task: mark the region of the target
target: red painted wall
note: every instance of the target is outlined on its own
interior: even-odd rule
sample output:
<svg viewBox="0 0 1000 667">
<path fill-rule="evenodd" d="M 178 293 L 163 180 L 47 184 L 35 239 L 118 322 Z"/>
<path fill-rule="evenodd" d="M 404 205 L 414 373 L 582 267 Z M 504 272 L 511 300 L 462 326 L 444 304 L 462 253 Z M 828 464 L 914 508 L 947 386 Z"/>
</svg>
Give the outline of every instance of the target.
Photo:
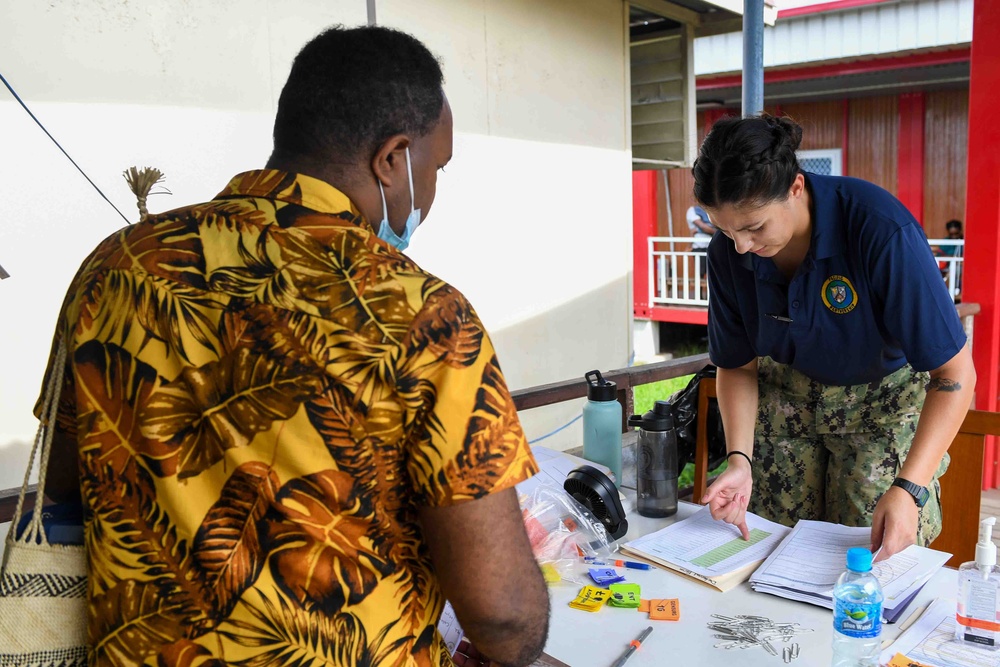
<svg viewBox="0 0 1000 667">
<path fill-rule="evenodd" d="M 657 208 L 656 183 L 657 171 L 633 171 L 633 285 L 634 317 L 642 319 L 650 319 L 650 288 L 648 275 L 649 263 L 648 238 L 656 235 Z"/>
<path fill-rule="evenodd" d="M 1000 3 L 993 0 L 976 0 L 974 6 L 973 40 L 972 45 L 969 111 L 966 223 L 965 236 L 976 241 L 965 246 L 966 267 L 963 290 L 963 300 L 980 304 L 981 312 L 975 319 L 973 355 L 978 376 L 975 407 L 984 410 L 997 411 L 1000 388 L 1000 252 L 1000 125 L 996 118 L 996 94 L 1000 87 L 1000 38 Z M 997 487 L 996 446 L 991 437 L 987 443 L 984 477 L 984 488 Z"/>
</svg>

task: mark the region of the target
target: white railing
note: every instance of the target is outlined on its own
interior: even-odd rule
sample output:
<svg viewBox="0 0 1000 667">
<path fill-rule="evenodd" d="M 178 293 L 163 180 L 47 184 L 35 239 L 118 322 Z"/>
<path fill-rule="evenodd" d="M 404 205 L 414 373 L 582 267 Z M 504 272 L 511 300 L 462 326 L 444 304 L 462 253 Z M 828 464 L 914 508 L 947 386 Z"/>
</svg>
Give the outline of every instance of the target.
<svg viewBox="0 0 1000 667">
<path fill-rule="evenodd" d="M 949 239 L 929 239 L 929 243 L 934 251 L 938 265 L 946 282 L 949 292 L 956 302 L 961 295 L 962 283 L 962 274 L 964 267 L 964 239 L 953 240 Z"/>
<path fill-rule="evenodd" d="M 706 253 L 693 250 L 693 237 L 648 237 L 650 298 L 653 305 L 708 306 L 708 285 L 704 270 L 707 260 Z M 957 301 L 961 293 L 964 258 L 964 240 L 938 239 L 929 239 L 950 294 Z M 948 254 L 951 248 L 956 248 L 953 254 Z"/>
<path fill-rule="evenodd" d="M 690 237 L 649 237 L 648 244 L 650 258 L 649 267 L 649 279 L 651 302 L 656 305 L 708 306 L 708 287 L 705 271 L 707 264 L 707 253 L 693 251 L 694 238 Z"/>
</svg>

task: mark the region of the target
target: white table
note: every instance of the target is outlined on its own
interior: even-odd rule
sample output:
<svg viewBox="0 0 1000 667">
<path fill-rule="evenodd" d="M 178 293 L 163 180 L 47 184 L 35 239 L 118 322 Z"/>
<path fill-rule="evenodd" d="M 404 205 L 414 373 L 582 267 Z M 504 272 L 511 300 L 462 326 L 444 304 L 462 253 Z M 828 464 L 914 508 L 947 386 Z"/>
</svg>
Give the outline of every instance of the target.
<svg viewBox="0 0 1000 667">
<path fill-rule="evenodd" d="M 643 598 L 676 598 L 680 599 L 681 617 L 677 622 L 651 621 L 646 613 L 607 606 L 595 613 L 572 609 L 568 605 L 580 589 L 578 584 L 562 583 L 550 585 L 551 613 L 550 630 L 545 653 L 573 667 L 609 667 L 646 626 L 653 626 L 653 632 L 627 663 L 627 667 L 676 665 L 687 667 L 726 665 L 779 667 L 784 665 L 780 649 L 786 644 L 775 644 L 779 654 L 773 657 L 762 648 L 719 650 L 712 645 L 720 642 L 707 627 L 713 613 L 725 615 L 748 614 L 764 616 L 776 622 L 796 622 L 815 631 L 797 636 L 791 641 L 800 643 L 800 656 L 790 664 L 794 667 L 829 667 L 831 658 L 832 612 L 823 608 L 755 592 L 747 582 L 725 593 L 684 578 L 665 569 L 656 568 L 649 571 L 623 569 L 627 581 L 641 585 Z M 956 593 L 956 570 L 943 568 L 928 583 L 899 619 L 901 624 L 912 612 L 938 597 L 954 597 Z M 647 519 L 627 507 L 629 530 L 622 542 L 640 537 L 693 514 L 700 506 L 682 502 L 677 515 L 667 519 Z M 898 625 L 884 624 L 883 639 L 895 638 L 899 634 Z M 635 492 L 625 491 L 631 503 Z"/>
</svg>

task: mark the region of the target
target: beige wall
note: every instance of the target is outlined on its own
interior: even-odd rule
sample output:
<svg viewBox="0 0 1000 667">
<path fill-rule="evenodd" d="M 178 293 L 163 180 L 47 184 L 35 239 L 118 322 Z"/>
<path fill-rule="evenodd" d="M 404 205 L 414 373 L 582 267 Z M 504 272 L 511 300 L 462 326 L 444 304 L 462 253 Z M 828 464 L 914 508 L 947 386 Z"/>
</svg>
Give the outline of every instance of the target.
<svg viewBox="0 0 1000 667">
<path fill-rule="evenodd" d="M 515 388 L 580 376 L 588 369 L 625 366 L 630 348 L 631 188 L 626 120 L 625 8 L 621 0 L 378 0 L 378 22 L 414 33 L 442 58 L 456 123 L 455 159 L 441 179 L 434 209 L 412 244 L 412 257 L 469 295 L 493 336 L 510 385 Z M 126 215 L 135 219 L 134 203 L 119 174 L 129 165 L 154 165 L 166 172 L 172 195 L 150 199 L 153 211 L 211 198 L 235 172 L 261 166 L 270 151 L 270 128 L 275 102 L 296 50 L 326 24 L 362 24 L 366 19 L 366 0 L 179 0 L 175 2 L 100 0 L 9 0 L 0 4 L 0 25 L 9 27 L 0 43 L 1 70 L 57 138 Z M 86 253 L 123 223 L 4 92 L 0 96 L 0 262 L 13 276 L 0 284 L 0 489 L 19 483 L 19 468 L 36 425 L 29 412 L 37 391 L 57 310 L 67 284 Z M 579 403 L 524 413 L 529 437 L 538 437 L 578 415 Z M 564 447 L 580 444 L 579 423 L 546 442 Z"/>
</svg>

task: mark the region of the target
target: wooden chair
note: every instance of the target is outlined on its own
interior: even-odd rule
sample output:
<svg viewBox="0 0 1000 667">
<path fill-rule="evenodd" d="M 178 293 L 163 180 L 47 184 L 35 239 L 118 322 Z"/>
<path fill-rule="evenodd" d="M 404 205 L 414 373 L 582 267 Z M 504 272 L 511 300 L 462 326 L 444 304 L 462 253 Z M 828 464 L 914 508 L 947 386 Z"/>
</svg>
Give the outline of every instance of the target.
<svg viewBox="0 0 1000 667">
<path fill-rule="evenodd" d="M 985 441 L 987 435 L 1000 435 L 1000 413 L 970 410 L 949 449 L 951 461 L 948 471 L 940 478 L 942 509 L 942 532 L 932 544 L 933 548 L 954 554 L 947 564 L 956 567 L 966 561 L 974 560 L 980 517 Z"/>
<path fill-rule="evenodd" d="M 698 409 L 696 427 L 695 475 L 694 477 L 692 501 L 699 504 L 707 489 L 708 457 L 707 419 L 708 415 L 709 399 L 716 397 L 716 382 L 714 378 L 703 378 L 699 383 Z"/>
<path fill-rule="evenodd" d="M 947 473 L 941 477 L 942 532 L 932 544 L 933 548 L 953 554 L 947 565 L 954 567 L 975 557 L 975 545 L 978 538 L 985 443 L 987 435 L 1000 436 L 1000 413 L 970 410 L 949 449 L 951 462 Z M 698 407 L 693 502 L 699 502 L 707 487 L 708 461 L 707 420 L 709 399 L 716 397 L 715 379 L 704 379 L 700 382 Z"/>
</svg>

